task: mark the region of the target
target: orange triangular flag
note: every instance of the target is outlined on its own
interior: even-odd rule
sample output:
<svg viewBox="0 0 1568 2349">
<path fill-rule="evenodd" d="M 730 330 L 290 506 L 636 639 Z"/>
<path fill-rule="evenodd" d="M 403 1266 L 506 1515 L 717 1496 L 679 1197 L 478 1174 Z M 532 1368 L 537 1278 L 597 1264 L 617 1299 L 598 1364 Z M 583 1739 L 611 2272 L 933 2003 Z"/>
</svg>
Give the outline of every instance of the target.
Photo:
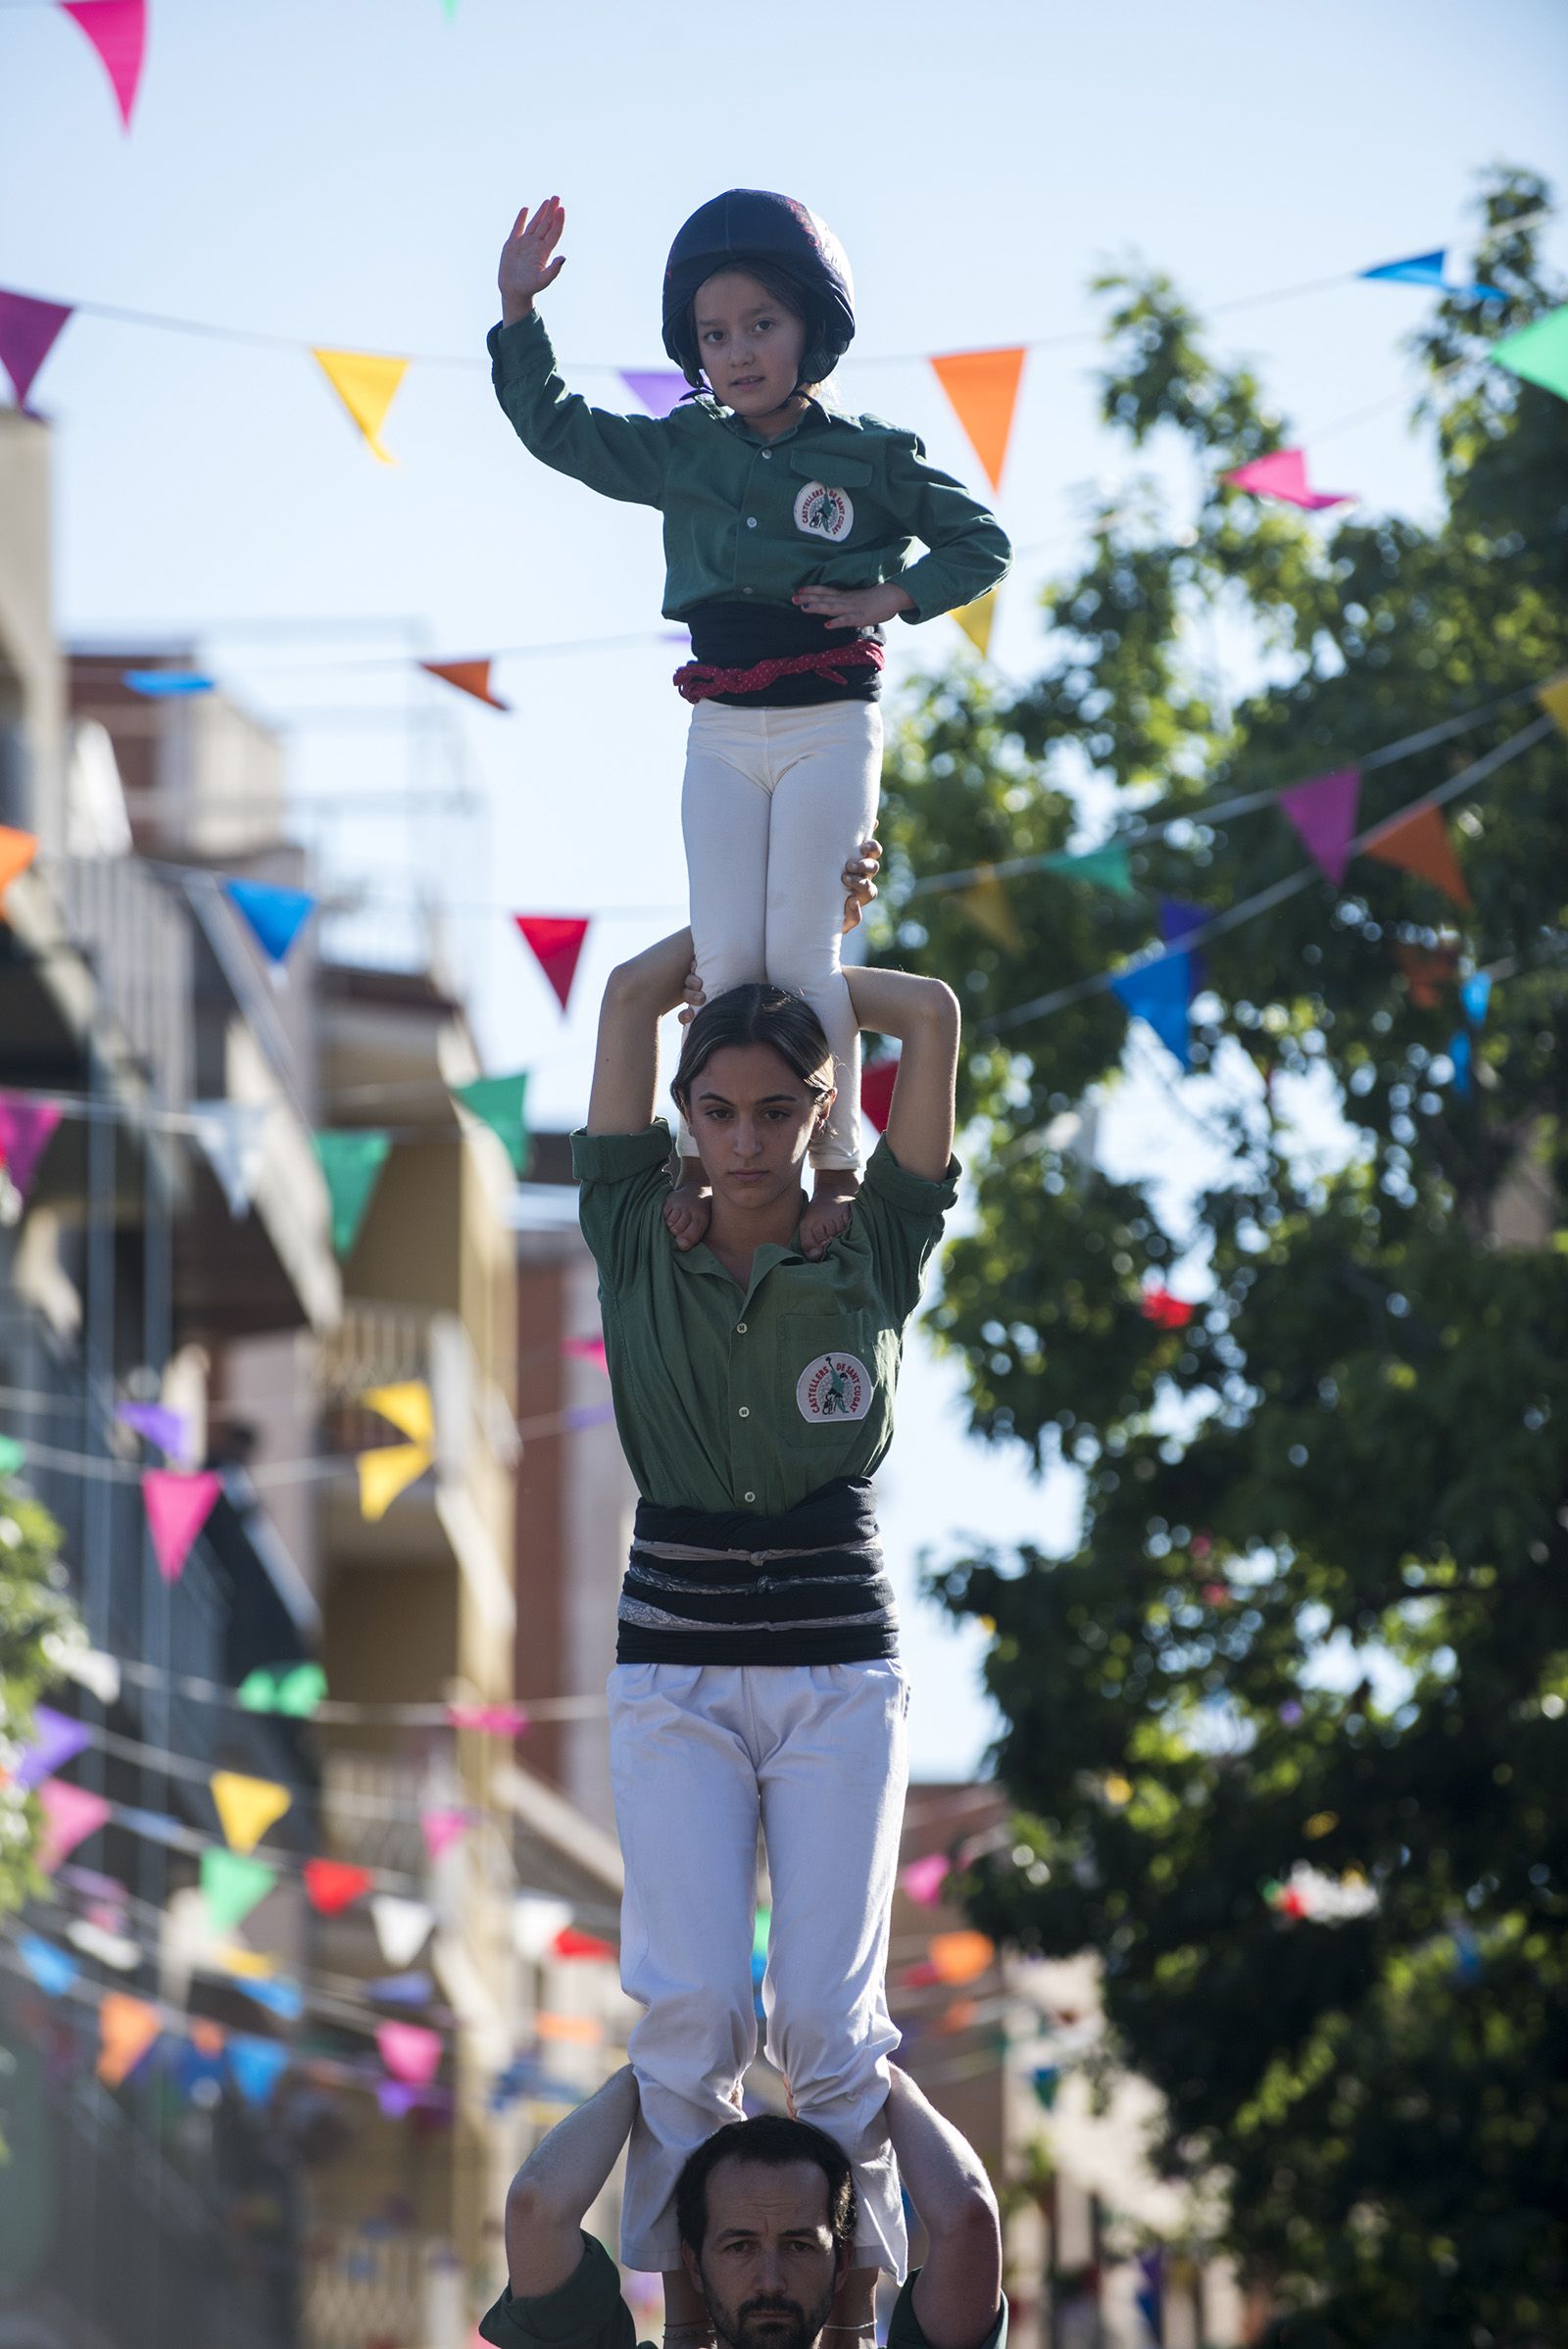
<svg viewBox="0 0 1568 2349">
<path fill-rule="evenodd" d="M 408 367 L 408 360 L 364 353 L 317 348 L 312 352 L 376 459 L 387 465 L 396 463 L 379 441 L 379 430 Z"/>
<path fill-rule="evenodd" d="M 111 1991 L 104 1994 L 100 2009 L 100 2053 L 96 2069 L 99 2080 L 108 2087 L 118 2086 L 143 2058 L 160 2033 L 162 2028 L 158 2009 L 146 2001 L 123 1992 Z"/>
<path fill-rule="evenodd" d="M 1462 906 L 1471 905 L 1471 897 L 1455 858 L 1444 818 L 1437 807 L 1427 807 L 1382 830 L 1374 838 L 1363 842 L 1363 853 L 1428 879 Z"/>
<path fill-rule="evenodd" d="M 251 1852 L 270 1826 L 276 1823 L 289 1810 L 292 1798 L 287 1788 L 278 1783 L 227 1771 L 213 1773 L 209 1785 L 228 1847 L 245 1855 Z"/>
<path fill-rule="evenodd" d="M 421 661 L 418 665 L 427 672 L 502 712 L 509 712 L 512 706 L 492 693 L 489 682 L 491 660 L 481 659 L 447 661 Z"/>
<path fill-rule="evenodd" d="M 1568 671 L 1538 688 L 1536 697 L 1544 711 L 1552 717 L 1558 728 L 1568 735 Z"/>
<path fill-rule="evenodd" d="M 1024 347 L 936 356 L 930 362 L 994 488 L 999 488 L 1005 459 L 1025 355 Z"/>
<path fill-rule="evenodd" d="M 955 610 L 951 615 L 975 647 L 982 660 L 988 659 L 990 642 L 996 614 L 997 590 L 993 589 L 970 605 Z"/>
<path fill-rule="evenodd" d="M 21 829 L 0 825 L 0 900 L 15 879 L 32 863 L 38 844 L 36 836 Z"/>
</svg>

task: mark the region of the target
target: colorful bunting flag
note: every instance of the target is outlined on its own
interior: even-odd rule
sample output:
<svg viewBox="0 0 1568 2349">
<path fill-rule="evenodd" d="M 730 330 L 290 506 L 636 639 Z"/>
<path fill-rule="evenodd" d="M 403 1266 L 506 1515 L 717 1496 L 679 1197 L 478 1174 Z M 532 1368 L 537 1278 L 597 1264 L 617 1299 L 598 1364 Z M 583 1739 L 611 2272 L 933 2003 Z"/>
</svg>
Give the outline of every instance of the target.
<svg viewBox="0 0 1568 2349">
<path fill-rule="evenodd" d="M 0 1093 L 0 1159 L 18 1195 L 24 1199 L 28 1197 L 41 1158 L 62 1118 L 62 1108 L 54 1102 Z"/>
<path fill-rule="evenodd" d="M 52 1659 L 63 1676 L 88 1688 L 106 1707 L 118 1701 L 121 1686 L 121 1674 L 118 1660 L 106 1652 L 85 1647 L 70 1646 L 62 1648 Z M 0 1473 L 4 1473 L 4 1463 L 0 1460 Z"/>
<path fill-rule="evenodd" d="M 313 1717 L 327 1693 L 326 1675 L 319 1664 L 309 1661 L 291 1666 L 259 1667 L 248 1674 L 236 1691 L 236 1702 L 246 1710 L 300 1719 Z"/>
<path fill-rule="evenodd" d="M 1453 1036 L 1448 1048 L 1448 1055 L 1453 1071 L 1453 1082 L 1455 1093 L 1466 1097 L 1472 1090 L 1473 1052 L 1472 1041 L 1468 1029 L 1461 1029 Z"/>
<path fill-rule="evenodd" d="M 318 1913 L 329 1917 L 339 1915 L 372 1889 L 375 1881 L 371 1872 L 362 1867 L 329 1858 L 317 1857 L 306 1861 L 303 1873 L 308 1899 Z"/>
<path fill-rule="evenodd" d="M 616 1954 L 614 1945 L 602 1937 L 582 1931 L 572 1924 L 562 1928 L 550 1945 L 552 1954 L 561 1959 L 573 1960 L 612 1960 Z"/>
<path fill-rule="evenodd" d="M 0 364 L 11 378 L 18 407 L 25 411 L 31 386 L 61 331 L 74 314 L 71 308 L 7 289 L 0 289 Z"/>
<path fill-rule="evenodd" d="M 592 1337 L 566 1338 L 562 1341 L 561 1352 L 568 1358 L 589 1362 L 601 1372 L 609 1372 L 605 1340 L 601 1334 Z"/>
<path fill-rule="evenodd" d="M 270 1112 L 270 1103 L 221 1100 L 194 1103 L 189 1113 L 191 1132 L 205 1153 L 215 1177 L 224 1195 L 231 1217 L 238 1219 L 248 1213 L 265 1161 L 264 1135 Z"/>
<path fill-rule="evenodd" d="M 527 1071 L 506 1075 L 483 1077 L 453 1089 L 455 1099 L 496 1133 L 506 1147 L 514 1174 L 522 1175 L 529 1151 L 529 1135 L 526 1120 Z"/>
<path fill-rule="evenodd" d="M 289 1981 L 247 1978 L 230 1963 L 225 1970 L 236 1976 L 238 1987 L 244 1995 L 283 2022 L 299 2021 L 304 2009 L 303 1993 L 297 1983 Z M 247 1957 L 252 1954 L 229 1951 L 229 1959 L 241 1953 Z M 237 1863 L 251 1867 L 257 1863 Z M 220 1854 L 224 1859 L 233 1855 Z"/>
<path fill-rule="evenodd" d="M 45 1780 L 37 1788 L 37 1796 L 44 1815 L 44 1833 L 34 1857 L 40 1873 L 51 1877 L 70 1853 L 106 1824 L 112 1812 L 109 1802 L 100 1795 L 58 1779 Z"/>
<path fill-rule="evenodd" d="M 1049 2112 L 1054 2108 L 1059 2085 L 1059 2070 L 1054 2066 L 1043 2066 L 1035 2069 L 1031 2076 L 1033 2089 L 1038 2102 Z"/>
<path fill-rule="evenodd" d="M 384 1131 L 359 1129 L 317 1133 L 313 1139 L 326 1181 L 330 1204 L 332 1243 L 339 1259 L 346 1258 L 354 1248 L 391 1146 L 391 1137 Z"/>
<path fill-rule="evenodd" d="M 73 18 L 94 47 L 109 76 L 123 127 L 128 132 L 142 70 L 146 35 L 146 0 L 60 0 L 65 14 Z"/>
<path fill-rule="evenodd" d="M 1161 897 L 1158 902 L 1157 918 L 1161 942 L 1168 948 L 1183 949 L 1196 934 L 1207 927 L 1214 917 L 1212 909 L 1170 897 Z M 1188 954 L 1188 976 L 1190 993 L 1203 983 L 1203 959 L 1198 952 Z"/>
<path fill-rule="evenodd" d="M 433 1807 L 420 1812 L 420 1827 L 428 1856 L 434 1862 L 465 1834 L 469 1824 L 468 1813 L 461 1808 Z"/>
<path fill-rule="evenodd" d="M 500 712 L 509 713 L 513 706 L 492 692 L 490 685 L 491 659 L 485 658 L 444 661 L 421 661 L 418 665 L 428 673 Z"/>
<path fill-rule="evenodd" d="M 516 914 L 514 921 L 565 1011 L 580 954 L 590 925 L 588 917 Z"/>
<path fill-rule="evenodd" d="M 235 1930 L 272 1888 L 277 1880 L 277 1871 L 265 1863 L 232 1850 L 212 1846 L 203 1850 L 200 1861 L 200 1883 L 212 1927 L 218 1933 Z"/>
<path fill-rule="evenodd" d="M 1551 716 L 1560 730 L 1568 735 L 1568 671 L 1539 688 L 1535 696 L 1544 711 Z"/>
<path fill-rule="evenodd" d="M 1437 807 L 1426 807 L 1390 824 L 1362 843 L 1362 853 L 1427 879 L 1460 905 L 1467 906 L 1473 902 L 1453 853 L 1445 819 Z"/>
<path fill-rule="evenodd" d="M 1490 357 L 1510 372 L 1564 399 L 1568 399 L 1568 304 L 1491 345 Z"/>
<path fill-rule="evenodd" d="M 1298 448 L 1277 451 L 1222 474 L 1222 481 L 1258 497 L 1271 497 L 1308 511 L 1319 511 L 1354 502 L 1352 493 L 1317 493 L 1307 487 L 1304 451 Z"/>
<path fill-rule="evenodd" d="M 603 2021 L 595 2015 L 547 2011 L 537 2012 L 534 2018 L 534 2033 L 540 2039 L 559 2044 L 598 2045 L 603 2042 L 605 2032 Z"/>
<path fill-rule="evenodd" d="M 120 2085 L 145 2057 L 160 2034 L 162 2027 L 157 2007 L 124 1991 L 106 1991 L 99 2009 L 100 2051 L 96 2068 L 98 2080 L 111 2088 Z"/>
<path fill-rule="evenodd" d="M 11 1773 L 11 1784 L 22 1791 L 29 1791 L 56 1773 L 91 1742 L 91 1733 L 85 1725 L 41 1702 L 33 1707 L 33 1735 Z"/>
<path fill-rule="evenodd" d="M 229 1771 L 212 1773 L 208 1782 L 225 1839 L 231 1851 L 250 1854 L 265 1834 L 288 1812 L 292 1798 L 287 1787 L 275 1782 Z"/>
<path fill-rule="evenodd" d="M 960 1985 L 975 1980 L 989 1968 L 995 1957 L 995 1944 L 987 1935 L 972 1930 L 964 1929 L 934 1936 L 928 1946 L 928 1959 L 942 1983 Z"/>
<path fill-rule="evenodd" d="M 524 1893 L 515 1896 L 513 1907 L 513 1940 L 516 1954 L 528 1963 L 537 1964 L 549 1953 L 559 1933 L 572 1924 L 573 1912 L 569 1902 L 542 1894 Z"/>
<path fill-rule="evenodd" d="M 433 1454 L 429 1444 L 409 1444 L 373 1448 L 357 1455 L 361 1514 L 366 1522 L 375 1523 L 381 1520 L 396 1498 L 430 1468 Z"/>
<path fill-rule="evenodd" d="M 194 698 L 217 691 L 217 678 L 204 672 L 175 669 L 128 669 L 122 672 L 122 683 L 142 698 L 162 700 Z"/>
<path fill-rule="evenodd" d="M 1409 1001 L 1414 1007 L 1427 1009 L 1437 1007 L 1445 990 L 1454 979 L 1457 963 L 1457 947 L 1441 948 L 1435 952 L 1399 944 L 1396 949 L 1396 959 L 1405 977 Z"/>
<path fill-rule="evenodd" d="M 1132 898 L 1140 894 L 1131 873 L 1127 847 L 1119 842 L 1109 842 L 1089 851 L 1076 853 L 1062 852 L 1053 854 L 1042 860 L 1041 869 L 1068 878 L 1100 885 L 1118 895 Z"/>
<path fill-rule="evenodd" d="M 375 460 L 390 466 L 395 461 L 380 442 L 379 431 L 409 365 L 406 359 L 358 352 L 316 348 L 313 353 Z"/>
<path fill-rule="evenodd" d="M 110 1928 L 94 1918 L 81 1918 L 71 1921 L 66 1930 L 68 1939 L 84 1954 L 117 1971 L 128 1973 L 138 1969 L 143 1954 L 139 1944 L 127 1935 Z"/>
<path fill-rule="evenodd" d="M 943 1887 L 952 1872 L 952 1862 L 946 1854 L 934 1854 L 907 1863 L 900 1873 L 899 1882 L 906 1896 L 919 1906 L 932 1907 L 938 1905 Z"/>
<path fill-rule="evenodd" d="M 1175 952 L 1112 978 L 1112 989 L 1131 1015 L 1144 1019 L 1186 1070 L 1190 1064 L 1189 1006 L 1192 992 L 1190 956 Z"/>
<path fill-rule="evenodd" d="M 1006 886 L 997 875 L 994 867 L 983 867 L 974 884 L 956 895 L 956 902 L 959 910 L 985 934 L 1008 953 L 1021 952 L 1024 942 Z"/>
<path fill-rule="evenodd" d="M 996 616 L 998 590 L 992 589 L 970 605 L 956 609 L 950 614 L 973 645 L 983 661 L 989 659 L 989 646 Z"/>
<path fill-rule="evenodd" d="M 692 388 L 681 371 L 668 369 L 623 369 L 619 370 L 623 382 L 635 398 L 656 417 L 663 418 L 674 411 Z"/>
<path fill-rule="evenodd" d="M 1484 1024 L 1488 1015 L 1493 980 L 1489 972 L 1477 972 L 1461 981 L 1459 992 L 1461 1003 L 1467 1018 L 1476 1026 Z"/>
<path fill-rule="evenodd" d="M 1155 1286 L 1143 1291 L 1140 1302 L 1140 1309 L 1144 1317 L 1162 1330 L 1173 1331 L 1188 1327 L 1195 1317 L 1196 1305 L 1175 1297 L 1163 1287 Z"/>
<path fill-rule="evenodd" d="M 193 1543 L 203 1529 L 221 1492 L 221 1477 L 214 1470 L 191 1473 L 169 1469 L 148 1469 L 140 1479 L 147 1521 L 158 1565 L 165 1580 L 172 1583 L 179 1578 Z"/>
<path fill-rule="evenodd" d="M 1449 287 L 1446 283 L 1446 248 L 1439 249 L 1364 269 L 1358 273 L 1365 280 L 1414 284 L 1447 292 L 1460 299 L 1505 299 L 1501 289 L 1479 283 Z"/>
<path fill-rule="evenodd" d="M 171 1457 L 179 1455 L 184 1449 L 189 1427 L 185 1415 L 161 1403 L 124 1400 L 117 1405 L 115 1418 Z"/>
<path fill-rule="evenodd" d="M 453 1728 L 511 1737 L 525 1734 L 529 1727 L 529 1716 L 521 1705 L 508 1703 L 478 1704 L 454 1703 L 447 1706 L 447 1717 Z"/>
<path fill-rule="evenodd" d="M 80 1970 L 75 1961 L 54 1945 L 36 1934 L 22 1933 L 16 1943 L 19 1956 L 36 1983 L 51 1997 L 59 1997 L 65 1994 L 78 1978 Z"/>
<path fill-rule="evenodd" d="M 255 880 L 230 877 L 221 881 L 222 894 L 241 915 L 270 963 L 282 964 L 318 902 L 313 893 Z"/>
<path fill-rule="evenodd" d="M 394 2080 L 417 2088 L 428 2087 L 440 2065 L 444 2045 L 438 2033 L 419 2025 L 388 2020 L 377 2025 L 375 2037 L 384 2067 Z"/>
<path fill-rule="evenodd" d="M 0 825 L 0 902 L 14 880 L 30 866 L 36 855 L 38 844 L 36 835 L 13 826 Z"/>
<path fill-rule="evenodd" d="M 1336 770 L 1285 790 L 1279 795 L 1279 805 L 1313 858 L 1336 887 L 1342 885 L 1349 856 L 1349 844 L 1354 832 L 1360 785 L 1360 769 L 1354 767 Z"/>
<path fill-rule="evenodd" d="M 995 490 L 1000 488 L 1021 378 L 1026 349 L 1020 347 L 936 356 L 930 362 Z"/>
<path fill-rule="evenodd" d="M 385 1385 L 363 1392 L 359 1398 L 362 1403 L 382 1416 L 414 1444 L 433 1445 L 435 1430 L 431 1393 L 426 1382 L 415 1380 Z"/>
<path fill-rule="evenodd" d="M 25 1463 L 26 1455 L 25 1446 L 12 1437 L 0 1436 L 0 1478 L 9 1477 L 19 1473 Z"/>
<path fill-rule="evenodd" d="M 862 1113 L 879 1134 L 885 1132 L 890 1115 L 899 1063 L 898 1056 L 894 1055 L 863 1064 L 861 1077 L 860 1103 Z"/>
<path fill-rule="evenodd" d="M 436 1912 L 429 1904 L 402 1896 L 384 1893 L 375 1895 L 368 1904 L 373 1925 L 384 1961 L 393 1969 L 400 1970 L 410 1965 L 422 1947 L 434 1925 Z"/>
<path fill-rule="evenodd" d="M 364 1986 L 366 1995 L 380 2002 L 398 2005 L 426 2005 L 434 1995 L 434 1983 L 427 1973 L 416 1972 L 380 1978 L 367 1982 Z"/>
<path fill-rule="evenodd" d="M 260 2107 L 267 2105 L 289 2060 L 288 2049 L 279 2041 L 247 2035 L 231 2034 L 227 2047 L 228 2064 L 236 2084 L 248 2105 Z"/>
</svg>

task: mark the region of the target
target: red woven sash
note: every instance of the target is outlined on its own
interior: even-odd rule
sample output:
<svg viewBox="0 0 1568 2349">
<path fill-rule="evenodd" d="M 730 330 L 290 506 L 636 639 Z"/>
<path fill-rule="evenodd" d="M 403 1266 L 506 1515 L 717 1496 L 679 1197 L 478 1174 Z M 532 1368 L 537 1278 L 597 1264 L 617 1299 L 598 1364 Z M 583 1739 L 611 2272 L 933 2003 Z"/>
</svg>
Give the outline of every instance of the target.
<svg viewBox="0 0 1568 2349">
<path fill-rule="evenodd" d="M 747 668 L 724 668 L 693 661 L 674 672 L 672 681 L 683 698 L 693 705 L 717 695 L 761 692 L 781 678 L 789 675 L 815 674 L 834 684 L 846 685 L 845 668 L 866 666 L 880 669 L 886 664 L 883 646 L 859 639 L 842 647 L 825 646 L 818 651 L 798 656 L 765 660 Z"/>
</svg>

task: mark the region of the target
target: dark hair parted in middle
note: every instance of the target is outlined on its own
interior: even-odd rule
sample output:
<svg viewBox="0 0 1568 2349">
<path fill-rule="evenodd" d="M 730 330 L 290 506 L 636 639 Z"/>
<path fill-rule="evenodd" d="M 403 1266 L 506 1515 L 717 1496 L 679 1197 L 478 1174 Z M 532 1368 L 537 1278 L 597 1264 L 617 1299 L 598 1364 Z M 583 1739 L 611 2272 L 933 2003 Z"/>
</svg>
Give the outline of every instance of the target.
<svg viewBox="0 0 1568 2349">
<path fill-rule="evenodd" d="M 809 1093 L 825 1097 L 832 1088 L 832 1053 L 818 1016 L 802 998 L 765 983 L 747 982 L 725 991 L 705 1005 L 688 1027 L 670 1091 L 678 1106 L 688 1115 L 693 1084 L 715 1052 L 726 1048 L 764 1045 L 775 1051 Z"/>
<path fill-rule="evenodd" d="M 735 2159 L 777 2170 L 801 2162 L 811 2162 L 823 2172 L 827 2188 L 827 2219 L 836 2251 L 853 2243 L 858 2220 L 858 2205 L 851 2164 L 836 2142 L 814 2125 L 771 2113 L 729 2124 L 719 2129 L 688 2157 L 677 2178 L 674 2199 L 679 2238 L 701 2256 L 708 2222 L 708 2178 L 720 2161 Z"/>
</svg>

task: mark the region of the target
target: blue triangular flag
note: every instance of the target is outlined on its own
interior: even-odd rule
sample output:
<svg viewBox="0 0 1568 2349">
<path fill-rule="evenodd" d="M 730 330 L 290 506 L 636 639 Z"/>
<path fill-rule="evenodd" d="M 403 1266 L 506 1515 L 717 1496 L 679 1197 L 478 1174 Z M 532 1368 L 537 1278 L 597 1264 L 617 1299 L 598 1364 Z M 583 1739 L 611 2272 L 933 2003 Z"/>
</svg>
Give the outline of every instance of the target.
<svg viewBox="0 0 1568 2349">
<path fill-rule="evenodd" d="M 1447 286 L 1445 279 L 1446 249 L 1442 248 L 1362 270 L 1359 274 L 1362 279 L 1405 283 L 1430 287 L 1476 299 L 1505 299 L 1501 290 L 1482 283 L 1473 283 L 1467 286 Z"/>
<path fill-rule="evenodd" d="M 434 1985 L 428 1974 L 415 1972 L 375 1979 L 366 1983 L 366 1995 L 379 2001 L 395 2004 L 421 2005 L 429 2003 L 434 1994 Z"/>
<path fill-rule="evenodd" d="M 1161 941 L 1166 947 L 1181 949 L 1195 932 L 1207 926 L 1214 918 L 1214 910 L 1163 896 L 1158 902 L 1158 924 Z M 1194 993 L 1206 984 L 1206 965 L 1202 955 L 1195 951 L 1190 955 L 1189 994 Z"/>
<path fill-rule="evenodd" d="M 318 902 L 311 893 L 248 879 L 227 878 L 222 881 L 223 893 L 245 919 L 264 952 L 273 963 L 284 961 L 299 932 Z"/>
<path fill-rule="evenodd" d="M 1112 989 L 1130 1013 L 1145 1020 L 1185 1069 L 1190 1065 L 1190 1049 L 1188 1009 L 1192 989 L 1190 956 L 1184 953 L 1173 953 L 1129 971 L 1112 980 Z"/>
<path fill-rule="evenodd" d="M 1474 1025 L 1483 1025 L 1488 1015 L 1493 981 L 1490 973 L 1478 972 L 1463 980 L 1459 988 L 1460 1001 L 1467 1019 Z"/>
<path fill-rule="evenodd" d="M 279 2042 L 259 2037 L 235 2035 L 229 2038 L 226 2052 L 233 2077 L 247 2102 L 256 2105 L 266 2105 L 289 2060 L 289 2050 Z"/>
<path fill-rule="evenodd" d="M 233 1987 L 284 2021 L 297 2020 L 303 2011 L 303 1996 L 298 1984 L 287 1980 L 238 1976 L 233 1979 Z"/>
<path fill-rule="evenodd" d="M 74 1960 L 51 1943 L 34 1934 L 26 1933 L 18 1936 L 17 1949 L 29 1974 L 51 1998 L 63 1995 L 77 1980 L 79 1969 Z"/>
<path fill-rule="evenodd" d="M 1448 1047 L 1448 1056 L 1453 1066 L 1453 1084 L 1456 1095 L 1467 1095 L 1471 1092 L 1472 1074 L 1472 1045 L 1468 1030 L 1460 1030 L 1453 1038 Z"/>
<path fill-rule="evenodd" d="M 133 669 L 122 672 L 122 681 L 128 689 L 146 698 L 172 698 L 205 694 L 215 690 L 216 680 L 210 675 L 193 671 Z"/>
</svg>

